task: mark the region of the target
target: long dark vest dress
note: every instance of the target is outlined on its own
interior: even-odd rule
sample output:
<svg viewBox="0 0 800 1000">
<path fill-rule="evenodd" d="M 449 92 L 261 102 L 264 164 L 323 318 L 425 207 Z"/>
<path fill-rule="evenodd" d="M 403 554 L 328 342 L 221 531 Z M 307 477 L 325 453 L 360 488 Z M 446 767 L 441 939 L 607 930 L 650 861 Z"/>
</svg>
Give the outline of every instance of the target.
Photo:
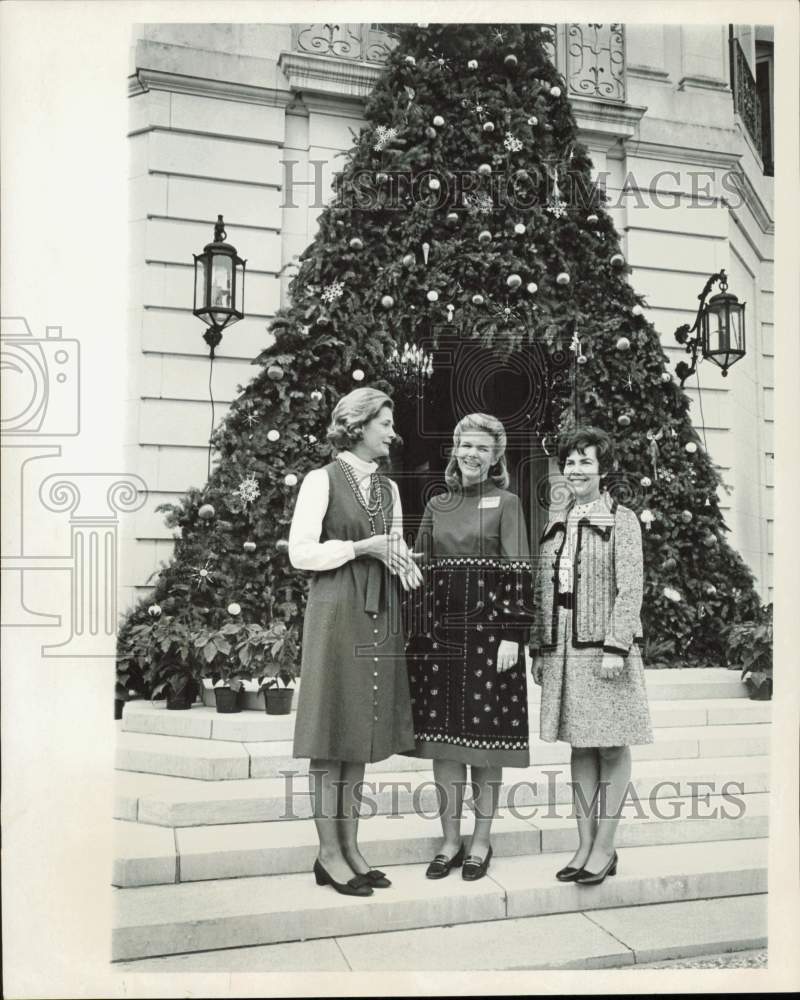
<svg viewBox="0 0 800 1000">
<path fill-rule="evenodd" d="M 351 560 L 333 570 L 315 572 L 310 584 L 303 628 L 303 648 L 293 756 L 359 762 L 375 762 L 414 746 L 414 739 L 399 589 L 396 579 L 379 560 L 368 558 Z M 369 518 L 357 501 L 338 461 L 325 466 L 329 479 L 329 500 L 319 541 L 334 539 L 356 541 L 371 537 Z M 393 496 L 390 480 L 381 475 L 383 517 L 387 526 L 392 524 Z M 383 531 L 380 515 L 376 517 L 376 531 Z"/>
<path fill-rule="evenodd" d="M 532 601 L 533 579 L 527 534 L 519 498 L 488 481 L 435 497 L 427 504 L 415 548 L 426 555 L 420 564 L 425 584 L 410 596 L 408 661 L 417 748 L 410 756 L 447 759 L 479 766 L 526 766 L 530 765 L 525 652 L 533 612 Z M 512 669 L 498 674 L 496 662 L 498 646 L 504 638 L 519 643 L 518 661 Z"/>
</svg>

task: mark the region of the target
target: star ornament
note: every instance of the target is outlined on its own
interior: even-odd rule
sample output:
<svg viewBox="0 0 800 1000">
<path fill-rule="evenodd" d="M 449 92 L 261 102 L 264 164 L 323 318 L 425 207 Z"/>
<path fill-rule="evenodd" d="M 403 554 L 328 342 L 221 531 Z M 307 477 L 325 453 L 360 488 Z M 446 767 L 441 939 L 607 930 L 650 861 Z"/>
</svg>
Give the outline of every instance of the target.
<svg viewBox="0 0 800 1000">
<path fill-rule="evenodd" d="M 211 561 L 208 557 L 202 567 L 193 567 L 193 578 L 195 582 L 201 586 L 213 583 L 214 579 L 209 568 Z"/>
</svg>

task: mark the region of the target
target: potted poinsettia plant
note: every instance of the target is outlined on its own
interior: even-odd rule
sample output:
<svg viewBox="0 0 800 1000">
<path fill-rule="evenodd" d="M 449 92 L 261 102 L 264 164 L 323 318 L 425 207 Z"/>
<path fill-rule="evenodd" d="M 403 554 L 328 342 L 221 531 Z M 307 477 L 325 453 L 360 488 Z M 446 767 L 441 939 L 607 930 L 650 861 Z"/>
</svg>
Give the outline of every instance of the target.
<svg viewBox="0 0 800 1000">
<path fill-rule="evenodd" d="M 221 713 L 231 713 L 241 711 L 243 701 L 245 680 L 252 676 L 252 669 L 249 662 L 234 653 L 248 633 L 248 626 L 238 618 L 241 610 L 237 604 L 231 604 L 228 608 L 231 618 L 218 627 L 203 627 L 194 631 L 192 635 L 192 643 L 204 664 L 205 675 L 211 680 L 217 711 Z"/>
<path fill-rule="evenodd" d="M 754 700 L 768 700 L 772 697 L 773 681 L 773 636 L 772 603 L 760 608 L 752 620 L 734 624 L 727 630 L 727 654 L 728 666 L 741 669 L 741 678 L 746 684 L 750 692 L 750 698 Z"/>
<path fill-rule="evenodd" d="M 149 693 L 151 700 L 165 698 L 167 710 L 189 710 L 199 691 L 196 661 L 192 654 L 191 633 L 188 624 L 174 617 L 162 614 L 158 605 L 149 608 L 150 620 L 133 626 L 120 644 L 122 650 L 117 662 L 117 679 L 118 689 L 140 676 L 143 686 Z"/>
<path fill-rule="evenodd" d="M 287 714 L 291 711 L 292 701 L 297 676 L 296 667 L 298 660 L 298 645 L 296 627 L 279 620 L 273 622 L 265 632 L 261 642 L 265 653 L 261 672 L 259 692 L 264 694 L 265 702 L 265 711 L 269 714 Z"/>
</svg>

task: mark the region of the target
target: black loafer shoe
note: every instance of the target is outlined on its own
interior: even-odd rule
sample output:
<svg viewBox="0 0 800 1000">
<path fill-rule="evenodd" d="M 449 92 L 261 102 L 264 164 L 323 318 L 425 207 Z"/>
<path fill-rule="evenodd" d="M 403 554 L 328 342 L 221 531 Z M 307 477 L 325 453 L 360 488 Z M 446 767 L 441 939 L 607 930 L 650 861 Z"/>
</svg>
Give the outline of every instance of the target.
<svg viewBox="0 0 800 1000">
<path fill-rule="evenodd" d="M 440 879 L 446 877 L 452 868 L 461 867 L 464 861 L 464 847 L 463 843 L 456 855 L 449 859 L 445 855 L 441 854 L 435 856 L 426 869 L 426 877 L 432 879 Z"/>
<path fill-rule="evenodd" d="M 575 877 L 583 870 L 579 867 L 566 866 L 556 872 L 556 879 L 562 882 L 567 882 L 574 881 Z"/>
<path fill-rule="evenodd" d="M 462 871 L 462 880 L 475 881 L 485 876 L 487 872 L 491 859 L 493 851 L 492 847 L 490 846 L 485 858 L 481 860 L 479 857 L 472 855 L 469 856 L 464 863 Z"/>
</svg>

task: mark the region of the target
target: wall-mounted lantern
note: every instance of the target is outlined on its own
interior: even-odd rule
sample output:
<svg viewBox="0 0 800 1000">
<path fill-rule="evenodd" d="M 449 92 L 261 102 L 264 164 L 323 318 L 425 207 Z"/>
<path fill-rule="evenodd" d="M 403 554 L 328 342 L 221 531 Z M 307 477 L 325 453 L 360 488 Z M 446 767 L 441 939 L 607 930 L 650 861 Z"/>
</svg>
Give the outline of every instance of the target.
<svg viewBox="0 0 800 1000">
<path fill-rule="evenodd" d="M 693 325 L 684 324 L 675 331 L 675 338 L 691 356 L 691 364 L 681 361 L 676 366 L 676 373 L 682 386 L 688 377 L 696 371 L 698 353 L 702 350 L 702 356 L 721 367 L 723 377 L 727 377 L 728 369 L 746 353 L 745 338 L 745 303 L 740 303 L 735 295 L 728 293 L 727 276 L 724 269 L 710 277 L 699 297 L 700 305 Z M 720 292 L 716 294 L 706 303 L 710 291 L 716 281 L 720 282 Z"/>
<path fill-rule="evenodd" d="M 194 255 L 194 314 L 208 326 L 203 338 L 209 345 L 212 358 L 226 328 L 244 317 L 243 307 L 244 297 L 244 282 L 246 261 L 239 257 L 235 248 L 226 242 L 227 237 L 222 214 L 218 216 L 214 231 L 214 241 L 206 245 L 202 254 Z"/>
</svg>

